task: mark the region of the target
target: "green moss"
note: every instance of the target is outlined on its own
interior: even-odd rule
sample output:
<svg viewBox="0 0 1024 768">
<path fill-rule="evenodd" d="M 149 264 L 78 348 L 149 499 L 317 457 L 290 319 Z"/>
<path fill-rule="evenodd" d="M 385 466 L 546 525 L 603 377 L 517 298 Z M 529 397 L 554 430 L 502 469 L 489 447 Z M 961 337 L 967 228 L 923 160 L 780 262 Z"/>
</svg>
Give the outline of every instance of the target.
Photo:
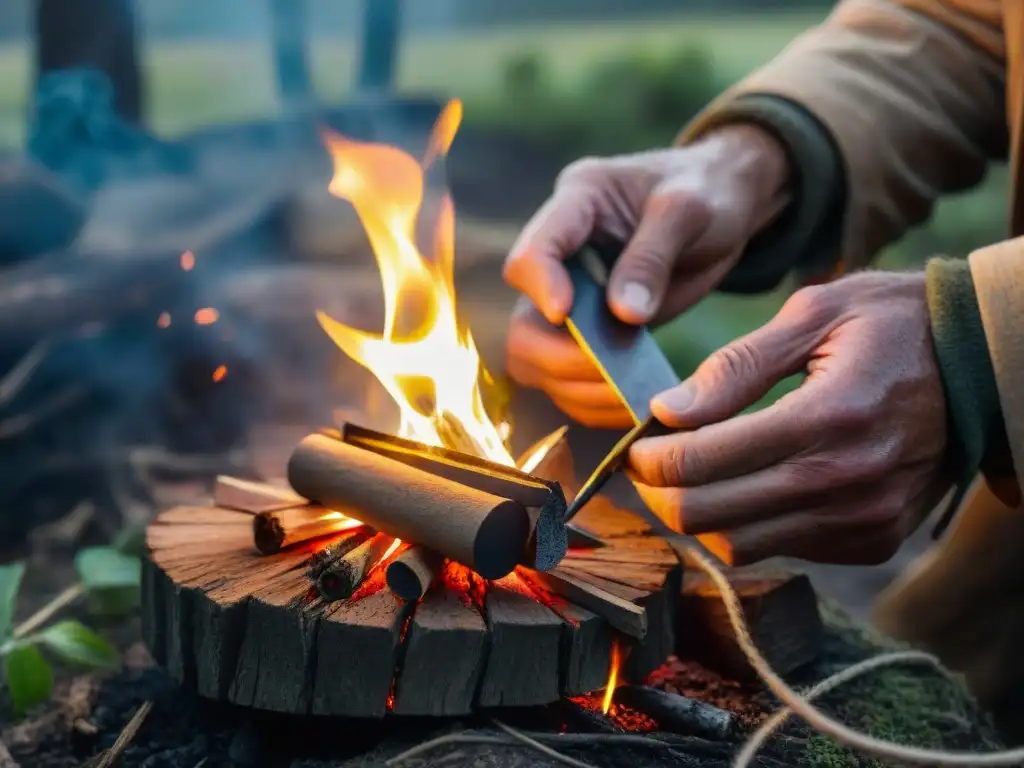
<svg viewBox="0 0 1024 768">
<path fill-rule="evenodd" d="M 880 669 L 855 680 L 820 699 L 818 705 L 834 718 L 857 730 L 881 739 L 906 745 L 932 749 L 988 751 L 999 746 L 989 719 L 979 710 L 960 682 L 928 666 L 901 664 Z M 852 622 L 832 606 L 824 605 L 822 610 L 828 626 L 826 660 L 808 677 L 819 680 L 857 661 L 897 648 L 893 643 Z M 785 730 L 788 736 L 807 739 L 799 764 L 808 768 L 884 768 L 888 763 L 856 754 L 823 735 L 811 732 L 803 723 L 790 723 Z"/>
</svg>

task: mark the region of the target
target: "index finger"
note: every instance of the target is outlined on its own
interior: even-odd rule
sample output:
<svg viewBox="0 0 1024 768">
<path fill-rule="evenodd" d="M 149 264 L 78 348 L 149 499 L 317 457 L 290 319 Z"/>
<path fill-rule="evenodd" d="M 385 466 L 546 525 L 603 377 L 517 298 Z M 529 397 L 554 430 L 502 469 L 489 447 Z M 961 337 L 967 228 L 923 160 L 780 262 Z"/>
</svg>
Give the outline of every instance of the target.
<svg viewBox="0 0 1024 768">
<path fill-rule="evenodd" d="M 585 244 L 597 223 L 596 202 L 591 192 L 585 186 L 566 186 L 557 189 L 525 226 L 504 265 L 503 276 L 508 284 L 527 296 L 552 324 L 561 325 L 570 311 L 573 299 L 572 284 L 562 262 Z"/>
<path fill-rule="evenodd" d="M 629 455 L 629 470 L 640 482 L 657 487 L 694 487 L 730 479 L 749 474 L 786 460 L 801 450 L 809 436 L 816 434 L 809 422 L 813 411 L 802 406 L 812 385 L 806 384 L 802 387 L 788 394 L 772 405 L 758 411 L 741 415 L 694 430 L 638 440 L 631 448 Z"/>
</svg>

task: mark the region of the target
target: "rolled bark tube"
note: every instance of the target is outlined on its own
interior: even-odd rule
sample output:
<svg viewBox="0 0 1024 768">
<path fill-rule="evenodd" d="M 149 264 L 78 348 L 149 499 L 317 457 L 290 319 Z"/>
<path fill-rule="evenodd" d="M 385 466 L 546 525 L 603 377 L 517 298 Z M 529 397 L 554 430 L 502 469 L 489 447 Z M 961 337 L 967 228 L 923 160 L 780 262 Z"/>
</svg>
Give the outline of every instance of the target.
<svg viewBox="0 0 1024 768">
<path fill-rule="evenodd" d="M 293 489 L 304 497 L 358 519 L 376 529 L 408 542 L 421 545 L 475 570 L 483 578 L 498 579 L 510 573 L 521 558 L 531 532 L 530 517 L 522 504 L 439 477 L 322 434 L 314 434 L 305 438 L 294 451 L 288 464 L 288 479 Z"/>
<path fill-rule="evenodd" d="M 422 597 L 438 575 L 443 564 L 443 559 L 439 554 L 416 544 L 389 564 L 386 573 L 386 582 L 391 591 L 398 597 L 407 601 L 417 600 Z"/>
<path fill-rule="evenodd" d="M 258 551 L 266 555 L 273 554 L 288 546 L 342 531 L 352 526 L 352 521 L 329 509 L 314 505 L 309 505 L 279 510 L 262 512 L 254 516 L 253 521 L 254 544 Z"/>
</svg>

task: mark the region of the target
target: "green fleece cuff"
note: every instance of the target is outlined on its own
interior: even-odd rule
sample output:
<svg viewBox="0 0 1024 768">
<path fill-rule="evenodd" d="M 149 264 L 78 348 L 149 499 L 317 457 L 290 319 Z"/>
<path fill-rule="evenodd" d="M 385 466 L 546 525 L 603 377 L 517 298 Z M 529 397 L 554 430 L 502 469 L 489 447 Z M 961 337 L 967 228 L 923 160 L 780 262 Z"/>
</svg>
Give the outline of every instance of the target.
<svg viewBox="0 0 1024 768">
<path fill-rule="evenodd" d="M 701 114 L 682 132 L 681 141 L 688 143 L 716 128 L 727 124 L 744 123 L 754 124 L 772 133 L 787 151 L 793 171 L 790 187 L 793 202 L 770 226 L 753 238 L 741 260 L 719 288 L 725 292 L 752 293 L 773 289 L 794 268 L 804 279 L 817 280 L 831 275 L 839 258 L 842 222 L 846 196 L 844 173 L 840 153 L 827 129 L 810 113 L 795 102 L 769 94 L 745 94 L 732 101 Z"/>
<path fill-rule="evenodd" d="M 929 261 L 926 268 L 927 294 L 935 350 L 944 386 L 950 423 L 949 435 L 952 464 L 962 483 L 970 482 L 990 450 L 1006 441 L 998 390 L 970 269 L 967 260 L 937 258 Z"/>
</svg>

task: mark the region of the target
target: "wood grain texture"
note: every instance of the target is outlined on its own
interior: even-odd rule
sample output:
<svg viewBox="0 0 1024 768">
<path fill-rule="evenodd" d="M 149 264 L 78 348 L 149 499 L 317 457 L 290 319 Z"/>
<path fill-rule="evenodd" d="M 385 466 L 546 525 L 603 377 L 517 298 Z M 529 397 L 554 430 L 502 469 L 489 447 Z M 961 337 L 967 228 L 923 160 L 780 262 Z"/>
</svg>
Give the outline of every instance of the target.
<svg viewBox="0 0 1024 768">
<path fill-rule="evenodd" d="M 461 594 L 440 583 L 427 594 L 417 606 L 408 630 L 402 668 L 396 681 L 394 709 L 395 714 L 414 715 L 464 715 L 472 712 L 476 689 L 483 670 L 483 662 L 487 639 L 487 627 L 479 611 Z"/>
<path fill-rule="evenodd" d="M 571 602 L 586 608 L 598 614 L 614 628 L 632 637 L 642 640 L 647 630 L 647 618 L 645 610 L 631 601 L 601 587 L 589 575 L 558 568 L 548 572 L 533 572 L 528 575 L 531 581 Z"/>
<path fill-rule="evenodd" d="M 284 548 L 306 541 L 340 532 L 351 526 L 351 521 L 333 511 L 318 505 L 308 504 L 303 506 L 259 512 L 252 519 L 253 540 L 256 548 L 263 554 L 273 554 Z"/>
<path fill-rule="evenodd" d="M 334 603 L 325 612 L 319 625 L 318 656 L 311 712 L 316 715 L 382 717 L 386 714 L 386 707 L 399 654 L 401 630 L 416 604 L 404 603 L 387 590 L 381 590 L 361 600 Z"/>
<path fill-rule="evenodd" d="M 199 505 L 172 509 L 158 515 L 146 530 L 149 553 L 142 571 L 142 633 L 155 659 L 177 680 L 203 697 L 260 709 L 292 713 L 376 718 L 388 715 L 459 715 L 484 707 L 529 706 L 601 689 L 607 678 L 612 637 L 620 633 L 599 613 L 540 585 L 510 576 L 471 598 L 437 577 L 422 600 L 402 601 L 385 586 L 385 569 L 373 572 L 354 598 L 325 604 L 310 587 L 313 563 L 331 561 L 321 553 L 355 547 L 375 532 L 368 526 L 292 546 L 272 555 L 262 555 L 253 548 L 252 513 Z M 664 543 L 643 533 L 608 537 L 605 549 L 569 552 L 565 568 L 551 572 L 574 581 L 586 593 L 603 595 L 629 614 L 628 626 L 643 615 L 648 627 L 643 639 L 619 637 L 631 644 L 629 678 L 639 680 L 662 663 L 675 646 L 674 629 L 687 626 L 683 617 L 663 621 L 677 587 Z M 516 574 L 545 576 L 520 567 Z"/>
<path fill-rule="evenodd" d="M 254 514 L 303 504 L 307 501 L 289 488 L 221 475 L 216 478 L 214 489 L 214 503 L 219 507 Z"/>
<path fill-rule="evenodd" d="M 486 591 L 485 612 L 490 644 L 478 700 L 479 706 L 488 707 L 541 705 L 557 699 L 559 695 L 559 674 L 562 621 L 555 613 L 532 597 L 499 584 L 494 584 Z"/>
<path fill-rule="evenodd" d="M 815 661 L 823 651 L 824 627 L 814 589 L 806 575 L 754 568 L 746 571 L 741 569 L 729 574 L 730 582 L 737 592 L 752 638 L 766 660 L 780 674 L 785 675 Z M 718 590 L 703 574 L 688 574 L 683 585 L 683 598 L 679 605 L 675 635 L 677 652 L 735 679 L 752 681 L 756 676 L 738 645 Z"/>
<path fill-rule="evenodd" d="M 304 438 L 289 460 L 289 481 L 298 492 L 330 508 L 339 510 L 397 538 L 426 546 L 451 559 L 472 568 L 486 578 L 500 578 L 510 573 L 523 555 L 530 533 L 530 521 L 525 507 L 521 504 L 438 477 L 325 435 L 317 434 Z"/>
<path fill-rule="evenodd" d="M 394 539 L 386 534 L 378 533 L 355 547 L 343 555 L 335 559 L 323 569 L 317 580 L 317 587 L 320 597 L 326 601 L 335 601 L 349 598 L 363 582 L 372 567 L 381 561 L 394 543 Z"/>
</svg>

